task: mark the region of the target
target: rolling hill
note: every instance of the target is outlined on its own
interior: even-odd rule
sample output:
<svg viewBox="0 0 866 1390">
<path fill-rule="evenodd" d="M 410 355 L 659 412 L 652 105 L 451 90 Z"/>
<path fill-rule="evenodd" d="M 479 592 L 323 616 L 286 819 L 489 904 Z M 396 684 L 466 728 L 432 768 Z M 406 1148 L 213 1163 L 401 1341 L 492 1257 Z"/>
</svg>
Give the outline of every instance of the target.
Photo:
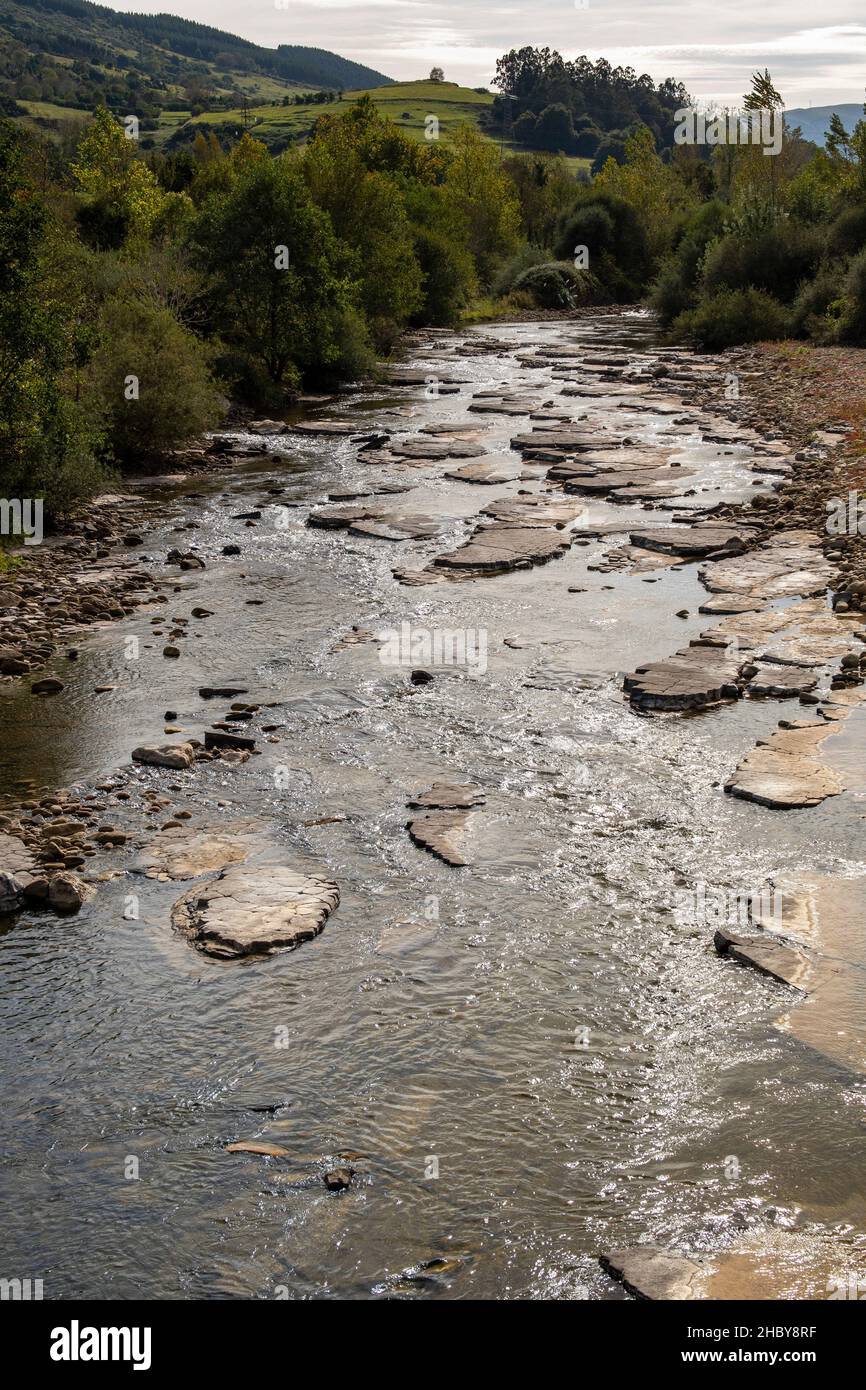
<svg viewBox="0 0 866 1390">
<path fill-rule="evenodd" d="M 45 123 L 57 118 L 54 108 L 71 113 L 90 110 L 101 101 L 117 112 L 133 112 L 153 122 L 164 109 L 232 109 L 246 103 L 280 100 L 287 94 L 320 89 L 337 91 L 388 85 L 389 77 L 326 50 L 285 44 L 271 50 L 209 26 L 170 16 L 120 13 L 87 0 L 0 0 L 0 111 L 16 115 L 16 100 L 31 117 Z M 34 103 L 50 109 L 34 111 Z"/>
<path fill-rule="evenodd" d="M 831 116 L 837 111 L 849 133 L 859 120 L 863 119 L 863 105 L 858 103 L 842 103 L 835 105 L 793 109 L 785 112 L 785 120 L 789 127 L 800 127 L 804 138 L 822 146 L 829 130 Z"/>
</svg>

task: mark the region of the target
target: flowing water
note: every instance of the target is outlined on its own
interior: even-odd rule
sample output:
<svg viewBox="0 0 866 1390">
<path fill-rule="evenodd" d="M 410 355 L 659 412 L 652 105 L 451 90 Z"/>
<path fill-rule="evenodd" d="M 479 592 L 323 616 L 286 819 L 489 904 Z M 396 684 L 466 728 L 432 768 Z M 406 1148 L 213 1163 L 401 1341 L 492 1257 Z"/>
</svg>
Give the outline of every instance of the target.
<svg viewBox="0 0 866 1390">
<path fill-rule="evenodd" d="M 445 537 L 397 544 L 305 527 L 308 506 L 369 475 L 349 441 L 285 436 L 268 441 L 282 462 L 240 466 L 230 474 L 163 488 L 165 532 L 146 541 L 156 569 L 183 519 L 209 569 L 180 577 L 168 611 L 212 608 L 176 661 L 164 661 L 147 612 L 85 636 L 61 697 L 39 703 L 12 684 L 0 689 L 4 792 L 25 776 L 46 787 L 97 781 L 162 732 L 167 708 L 195 735 L 218 713 L 197 696 L 199 685 L 240 678 L 256 700 L 273 701 L 279 740 L 240 768 L 205 763 L 189 773 L 141 773 L 150 785 L 175 785 L 202 825 L 270 836 L 292 866 L 318 866 L 339 884 L 343 901 L 321 935 L 294 952 L 252 962 L 213 962 L 171 931 L 168 909 L 185 886 L 122 873 L 74 920 L 25 913 L 2 935 L 4 1273 L 44 1278 L 46 1298 L 623 1297 L 597 1267 L 599 1251 L 640 1241 L 717 1250 L 747 1226 L 830 1226 L 843 1240 L 866 1227 L 863 1167 L 864 1080 L 774 1026 L 791 1001 L 788 989 L 715 956 L 712 923 L 679 921 L 673 895 L 702 883 L 744 893 L 777 872 L 805 868 L 852 878 L 864 872 L 862 792 L 786 815 L 726 797 L 720 787 L 737 761 L 780 717 L 779 703 L 742 701 L 695 717 L 639 718 L 624 704 L 619 673 L 669 654 L 706 626 L 695 565 L 660 571 L 658 582 L 592 570 L 607 542 L 594 541 L 539 569 L 428 587 L 401 587 L 391 575 L 395 563 L 415 568 L 466 534 L 465 520 L 520 485 L 479 487 L 443 479 L 446 465 L 400 469 L 400 509 L 449 515 Z M 427 398 L 420 389 L 339 403 L 375 429 L 466 418 L 467 392 L 509 381 L 550 394 L 549 374 L 519 367 L 506 347 L 500 356 L 459 359 L 465 394 Z M 354 624 L 376 631 L 403 623 L 487 632 L 487 671 L 439 670 L 432 684 L 416 687 L 367 640 L 333 650 Z M 409 796 L 438 778 L 481 787 L 471 866 L 454 869 L 412 845 L 405 829 Z M 652 346 L 651 328 L 640 316 L 476 329 L 505 342 Z M 749 488 L 748 449 L 708 446 L 697 434 L 681 437 L 683 456 L 722 497 Z M 287 487 L 289 527 L 276 526 L 273 506 L 254 530 L 231 518 L 257 505 L 275 480 Z M 601 401 L 634 438 L 662 439 L 665 419 Z M 258 1136 L 286 1147 L 289 1161 L 224 1153 L 226 1142 Z M 484 416 L 486 448 L 503 451 L 527 421 Z M 358 1170 L 352 1189 L 335 1198 L 321 1184 L 322 1166 L 343 1160 Z M 646 522 L 647 512 L 591 501 L 592 522 Z M 416 360 L 435 373 L 443 340 L 433 335 Z M 122 915 L 131 886 L 141 895 L 138 921 Z M 140 660 L 124 659 L 126 636 L 141 638 Z M 227 540 L 241 544 L 241 558 L 220 557 Z"/>
</svg>

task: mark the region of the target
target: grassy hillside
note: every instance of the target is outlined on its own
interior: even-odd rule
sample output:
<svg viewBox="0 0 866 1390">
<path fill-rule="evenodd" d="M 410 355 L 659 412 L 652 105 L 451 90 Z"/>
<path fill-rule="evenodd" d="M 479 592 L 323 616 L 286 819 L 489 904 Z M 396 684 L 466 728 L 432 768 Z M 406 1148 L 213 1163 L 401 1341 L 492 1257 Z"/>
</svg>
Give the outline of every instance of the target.
<svg viewBox="0 0 866 1390">
<path fill-rule="evenodd" d="M 481 122 L 493 103 L 493 94 L 459 86 L 455 83 L 417 80 L 346 93 L 342 101 L 285 106 L 277 104 L 258 107 L 245 113 L 239 108 L 229 111 L 208 111 L 183 119 L 178 112 L 164 112 L 156 138 L 157 145 L 174 147 L 191 141 L 200 127 L 211 127 L 236 137 L 245 127 L 272 149 L 279 150 L 291 144 L 304 142 L 320 114 L 344 111 L 350 101 L 367 94 L 382 114 L 392 120 L 411 138 L 422 141 L 427 138 L 429 116 L 437 117 L 439 138 L 447 141 L 458 125 L 469 123 L 488 135 Z M 589 167 L 590 160 L 570 157 L 567 162 L 573 170 Z M 495 138 L 506 153 L 518 147 Z"/>
<path fill-rule="evenodd" d="M 349 93 L 342 99 L 327 103 L 284 106 L 278 104 L 258 107 L 247 115 L 248 125 L 255 135 L 269 145 L 282 144 L 303 140 L 320 114 L 345 110 L 347 101 L 369 94 L 381 113 L 394 121 L 411 137 L 420 140 L 425 139 L 425 122 L 431 114 L 438 119 L 440 137 L 444 138 L 459 125 L 466 122 L 477 125 L 480 113 L 492 104 L 492 96 L 445 82 L 415 81 L 367 88 Z M 240 108 L 224 112 L 208 111 L 191 118 L 191 126 L 223 124 L 243 127 L 244 113 Z"/>
<path fill-rule="evenodd" d="M 155 121 L 163 109 L 239 109 L 245 99 L 250 103 L 278 101 L 286 94 L 321 89 L 336 91 L 388 84 L 389 77 L 325 50 L 289 45 L 268 49 L 216 29 L 168 15 L 123 14 L 85 0 L 0 0 L 0 105 L 11 115 L 16 100 L 25 104 L 31 118 L 37 118 L 33 103 L 89 111 L 102 100 L 110 109 Z M 290 30 L 291 16 L 287 11 L 286 24 Z"/>
</svg>

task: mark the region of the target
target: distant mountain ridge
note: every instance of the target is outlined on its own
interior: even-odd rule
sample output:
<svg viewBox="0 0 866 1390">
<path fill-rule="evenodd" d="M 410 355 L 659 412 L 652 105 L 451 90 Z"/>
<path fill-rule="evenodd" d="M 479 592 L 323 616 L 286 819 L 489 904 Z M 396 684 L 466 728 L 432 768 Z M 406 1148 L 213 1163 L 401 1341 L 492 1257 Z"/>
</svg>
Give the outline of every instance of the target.
<svg viewBox="0 0 866 1390">
<path fill-rule="evenodd" d="M 789 127 L 800 127 L 803 137 L 823 147 L 830 125 L 830 120 L 834 112 L 838 113 L 846 129 L 850 132 L 860 119 L 864 119 L 863 103 L 840 103 L 839 104 L 805 108 L 796 108 L 785 112 L 785 120 Z"/>
<path fill-rule="evenodd" d="M 159 111 L 197 84 L 210 96 L 272 98 L 282 89 L 349 90 L 388 85 L 392 79 L 372 69 L 322 49 L 286 44 L 270 49 L 215 28 L 168 14 L 148 15 L 118 12 L 86 0 L 0 0 L 0 94 L 7 102 L 15 98 L 83 107 L 92 106 L 94 97 L 130 110 Z M 287 28 L 291 25 L 291 11 L 286 11 Z"/>
</svg>

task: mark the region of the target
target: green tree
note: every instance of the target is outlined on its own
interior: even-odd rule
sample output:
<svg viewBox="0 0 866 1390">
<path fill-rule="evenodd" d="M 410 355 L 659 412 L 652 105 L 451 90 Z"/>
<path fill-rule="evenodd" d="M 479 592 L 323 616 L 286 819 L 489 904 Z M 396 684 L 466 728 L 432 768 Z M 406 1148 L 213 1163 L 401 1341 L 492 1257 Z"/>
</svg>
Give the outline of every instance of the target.
<svg viewBox="0 0 866 1390">
<path fill-rule="evenodd" d="M 498 148 L 469 126 L 460 126 L 453 137 L 452 154 L 445 177 L 444 190 L 456 234 L 473 256 L 482 283 L 489 286 L 498 262 L 513 252 L 518 244 L 520 229 L 520 208 L 515 188 L 500 164 Z"/>
<path fill-rule="evenodd" d="M 81 220 L 83 228 L 91 232 L 96 245 L 118 246 L 130 241 L 134 248 L 146 241 L 164 208 L 166 197 L 152 171 L 137 154 L 136 142 L 128 137 L 105 107 L 96 108 L 93 120 L 81 140 L 72 170 L 78 191 L 82 198 Z"/>
<path fill-rule="evenodd" d="M 128 464 L 159 458 L 168 450 L 197 436 L 219 421 L 223 405 L 209 370 L 211 354 L 194 334 L 179 323 L 169 309 L 142 300 L 127 291 L 108 300 L 99 319 L 100 342 L 89 363 L 84 398 L 88 409 L 104 422 L 115 458 Z"/>
<path fill-rule="evenodd" d="M 76 327 L 61 280 L 51 274 L 48 262 L 52 228 L 44 205 L 24 180 L 21 144 L 16 130 L 9 121 L 0 121 L 0 491 L 5 497 L 42 497 L 48 519 L 67 511 L 75 502 L 98 489 L 103 477 L 92 452 L 95 437 L 64 388 L 65 377 L 75 364 L 77 345 Z"/>
<path fill-rule="evenodd" d="M 211 196 L 204 204 L 192 236 L 193 257 L 208 278 L 212 323 L 222 330 L 225 341 L 249 360 L 262 366 L 273 385 L 294 385 L 305 374 L 333 367 L 339 361 L 340 351 L 336 314 L 354 306 L 356 286 L 350 278 L 351 254 L 337 240 L 327 213 L 315 206 L 299 163 L 288 155 L 271 160 L 265 152 L 264 158 L 245 157 L 227 194 Z"/>
</svg>

